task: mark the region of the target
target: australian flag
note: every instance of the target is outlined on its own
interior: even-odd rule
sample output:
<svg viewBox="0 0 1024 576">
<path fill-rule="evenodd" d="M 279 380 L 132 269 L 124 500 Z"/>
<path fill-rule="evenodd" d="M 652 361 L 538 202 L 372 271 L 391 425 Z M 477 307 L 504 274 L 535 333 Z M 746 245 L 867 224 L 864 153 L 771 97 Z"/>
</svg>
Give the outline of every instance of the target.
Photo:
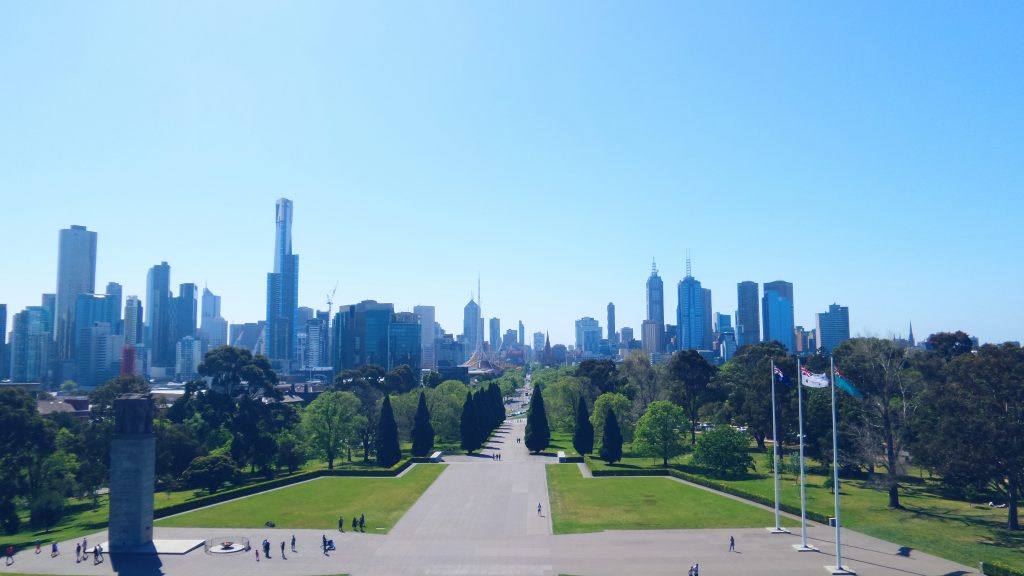
<svg viewBox="0 0 1024 576">
<path fill-rule="evenodd" d="M 785 375 L 778 366 L 774 366 L 774 381 L 778 384 L 785 385 L 789 386 L 789 378 L 785 376 Z"/>
</svg>

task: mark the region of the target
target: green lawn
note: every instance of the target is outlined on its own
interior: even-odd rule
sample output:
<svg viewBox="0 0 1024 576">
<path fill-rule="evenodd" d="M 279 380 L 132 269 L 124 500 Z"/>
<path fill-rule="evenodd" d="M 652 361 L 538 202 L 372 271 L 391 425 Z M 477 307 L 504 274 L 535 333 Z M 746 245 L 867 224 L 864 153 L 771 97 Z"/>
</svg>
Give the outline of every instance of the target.
<svg viewBox="0 0 1024 576">
<path fill-rule="evenodd" d="M 1018 569 L 1024 569 L 1024 531 L 1012 532 L 1005 529 L 1006 510 L 990 508 L 986 505 L 943 498 L 938 492 L 937 481 L 922 480 L 901 485 L 901 502 L 903 510 L 889 510 L 886 491 L 866 486 L 863 480 L 841 480 L 842 521 L 844 526 L 900 545 L 906 546 L 974 567 L 981 561 L 996 561 Z M 751 451 L 757 469 L 744 479 L 724 481 L 725 483 L 766 498 L 774 498 L 774 489 L 770 466 L 761 452 Z M 809 510 L 831 516 L 834 512 L 834 495 L 822 485 L 826 479 L 824 475 L 807 474 L 807 497 Z M 622 462 L 610 466 L 596 459 L 591 460 L 592 470 L 662 468 L 660 460 L 630 455 L 627 444 Z M 781 502 L 798 508 L 800 504 L 798 475 L 783 475 L 780 484 Z M 689 465 L 690 454 L 686 454 L 670 462 L 670 466 L 700 476 L 702 471 Z M 808 466 L 818 463 L 808 460 Z"/>
<path fill-rule="evenodd" d="M 763 527 L 774 525 L 774 516 L 771 512 L 663 477 L 634 477 L 584 478 L 580 473 L 577 465 L 547 465 L 547 474 L 555 534 L 591 532 L 613 529 L 670 529 Z M 798 522 L 784 519 L 783 524 L 789 526 L 798 526 Z"/>
<path fill-rule="evenodd" d="M 352 515 L 365 514 L 367 521 L 366 532 L 383 533 L 389 531 L 405 512 L 443 471 L 445 465 L 417 465 L 400 478 L 323 477 L 304 483 L 224 503 L 157 521 L 155 525 L 163 527 L 196 527 L 257 528 L 272 520 L 278 528 L 301 528 L 336 529 L 339 514 L 344 516 L 346 525 L 350 525 Z"/>
<path fill-rule="evenodd" d="M 559 451 L 564 451 L 566 455 L 571 457 L 579 455 L 573 446 L 573 434 L 570 432 L 565 432 L 551 431 L 551 438 L 549 448 L 545 451 L 555 453 Z"/>
</svg>

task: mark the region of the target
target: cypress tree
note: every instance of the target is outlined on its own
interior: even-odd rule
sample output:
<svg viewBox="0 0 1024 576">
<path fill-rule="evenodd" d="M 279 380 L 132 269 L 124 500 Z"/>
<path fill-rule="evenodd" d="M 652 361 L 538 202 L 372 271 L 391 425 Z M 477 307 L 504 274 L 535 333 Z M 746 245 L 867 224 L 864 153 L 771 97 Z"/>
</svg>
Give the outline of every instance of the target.
<svg viewBox="0 0 1024 576">
<path fill-rule="evenodd" d="M 383 400 L 376 439 L 377 443 L 377 462 L 379 466 L 389 468 L 397 463 L 401 458 L 401 452 L 398 435 L 398 431 L 389 397 L 385 395 Z"/>
<path fill-rule="evenodd" d="M 590 422 L 586 403 L 582 395 L 579 398 L 576 414 L 576 419 L 573 438 L 573 445 L 576 451 L 581 455 L 592 453 L 594 444 L 594 431 L 592 423 Z"/>
<path fill-rule="evenodd" d="M 478 427 L 480 438 L 480 447 L 484 446 L 490 434 L 491 429 L 490 424 L 489 408 L 486 401 L 486 396 L 482 389 L 473 394 L 474 406 L 478 422 Z"/>
<path fill-rule="evenodd" d="M 623 440 L 620 428 L 614 411 L 609 408 L 604 427 L 602 445 L 600 451 L 600 458 L 610 464 L 619 461 L 622 456 L 622 446 Z"/>
<path fill-rule="evenodd" d="M 524 438 L 525 444 L 530 451 L 537 453 L 547 449 L 550 443 L 550 431 L 543 398 L 540 388 L 538 387 L 533 392 L 527 418 L 526 428 Z"/>
<path fill-rule="evenodd" d="M 500 386 L 495 384 L 496 385 L 492 385 L 492 395 L 495 408 L 494 412 L 495 414 L 495 428 L 501 427 L 505 419 L 505 410 L 503 396 L 501 392 Z"/>
<path fill-rule="evenodd" d="M 427 405 L 424 392 L 421 392 L 412 430 L 412 455 L 420 457 L 427 456 L 432 450 L 434 446 L 434 439 L 435 433 L 430 421 L 430 414 Z"/>
<path fill-rule="evenodd" d="M 481 447 L 479 425 L 472 393 L 467 390 L 467 395 L 463 406 L 460 423 L 461 448 L 468 453 L 472 453 Z"/>
</svg>

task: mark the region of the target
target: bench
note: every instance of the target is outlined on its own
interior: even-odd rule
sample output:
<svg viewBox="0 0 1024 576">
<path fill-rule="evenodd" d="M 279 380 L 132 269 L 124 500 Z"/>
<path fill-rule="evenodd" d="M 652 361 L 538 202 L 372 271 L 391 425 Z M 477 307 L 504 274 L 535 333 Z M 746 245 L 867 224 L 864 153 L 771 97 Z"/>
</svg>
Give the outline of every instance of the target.
<svg viewBox="0 0 1024 576">
<path fill-rule="evenodd" d="M 561 463 L 565 463 L 566 461 L 566 455 L 564 451 L 559 451 L 557 452 L 558 462 Z"/>
<path fill-rule="evenodd" d="M 433 462 L 437 463 L 442 461 L 442 457 L 443 453 L 442 451 L 436 451 L 430 456 L 430 460 Z"/>
</svg>

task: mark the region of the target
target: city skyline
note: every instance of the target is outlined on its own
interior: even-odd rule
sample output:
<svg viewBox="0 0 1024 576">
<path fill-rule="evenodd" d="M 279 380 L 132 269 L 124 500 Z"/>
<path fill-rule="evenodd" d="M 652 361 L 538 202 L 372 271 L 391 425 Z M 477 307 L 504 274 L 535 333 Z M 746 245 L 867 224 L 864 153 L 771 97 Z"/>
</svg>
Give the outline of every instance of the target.
<svg viewBox="0 0 1024 576">
<path fill-rule="evenodd" d="M 905 335 L 911 321 L 919 338 L 940 330 L 964 330 L 986 341 L 1019 340 L 1024 310 L 1007 288 L 1024 283 L 1016 221 L 1024 206 L 1019 193 L 1024 112 L 1016 101 L 1024 71 L 1016 28 L 1024 7 L 1008 2 L 966 12 L 954 3 L 888 6 L 882 19 L 876 6 L 698 6 L 656 2 L 648 5 L 371 6 L 313 3 L 291 8 L 224 3 L 210 13 L 190 4 L 153 14 L 100 3 L 88 11 L 13 3 L 0 8 L 0 68 L 18 89 L 0 93 L 0 109 L 11 111 L 0 135 L 0 187 L 5 193 L 6 233 L 17 248 L 6 251 L 0 290 L 10 332 L 15 314 L 56 290 L 57 231 L 79 224 L 98 234 L 96 288 L 116 281 L 147 308 L 145 274 L 156 262 L 169 262 L 175 282 L 207 286 L 222 298 L 222 316 L 232 323 L 255 322 L 266 316 L 266 275 L 274 249 L 269 207 L 282 195 L 294 201 L 293 245 L 302 258 L 298 305 L 322 309 L 335 283 L 337 303 L 392 302 L 399 311 L 430 304 L 447 332 L 460 333 L 463 307 L 480 274 L 488 296 L 481 314 L 552 335 L 553 343 L 573 343 L 575 319 L 604 318 L 607 302 L 616 303 L 616 324 L 641 337 L 648 263 L 654 256 L 667 287 L 664 305 L 671 324 L 687 248 L 718 312 L 735 315 L 738 282 L 792 282 L 796 296 L 794 323 L 809 329 L 832 302 L 850 308 L 850 335 Z"/>
</svg>

